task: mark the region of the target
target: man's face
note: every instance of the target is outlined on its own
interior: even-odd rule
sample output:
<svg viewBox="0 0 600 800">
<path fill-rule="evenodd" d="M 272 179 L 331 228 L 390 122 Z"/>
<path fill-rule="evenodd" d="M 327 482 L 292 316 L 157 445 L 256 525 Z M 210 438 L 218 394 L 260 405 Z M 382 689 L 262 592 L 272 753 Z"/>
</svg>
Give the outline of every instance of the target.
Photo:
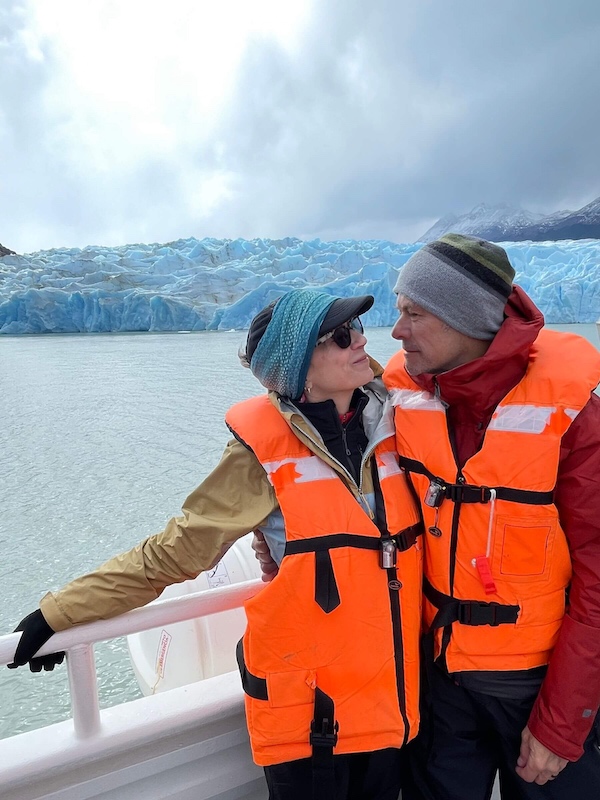
<svg viewBox="0 0 600 800">
<path fill-rule="evenodd" d="M 414 376 L 425 373 L 437 374 L 447 371 L 477 358 L 486 351 L 488 343 L 473 339 L 453 329 L 437 317 L 416 304 L 405 296 L 399 294 L 397 304 L 400 316 L 392 331 L 392 337 L 402 341 L 405 357 L 407 371 Z"/>
</svg>

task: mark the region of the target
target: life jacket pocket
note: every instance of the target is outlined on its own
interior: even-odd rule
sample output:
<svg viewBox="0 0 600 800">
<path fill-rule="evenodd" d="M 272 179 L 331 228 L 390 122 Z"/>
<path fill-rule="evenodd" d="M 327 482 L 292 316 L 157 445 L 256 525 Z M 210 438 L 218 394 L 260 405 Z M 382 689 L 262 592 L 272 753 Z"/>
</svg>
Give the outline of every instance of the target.
<svg viewBox="0 0 600 800">
<path fill-rule="evenodd" d="M 549 577 L 549 568 L 557 527 L 556 519 L 549 520 L 514 518 L 498 515 L 495 524 L 492 565 L 493 576 L 497 579 L 504 579 L 517 582 L 521 581 L 542 581 Z"/>
<path fill-rule="evenodd" d="M 316 674 L 314 670 L 303 669 L 267 674 L 267 682 L 269 703 L 272 708 L 282 708 L 314 702 L 316 682 Z"/>
<path fill-rule="evenodd" d="M 314 674 L 306 670 L 292 670 L 292 671 L 267 674 L 268 699 L 263 700 L 246 697 L 246 714 L 254 750 L 265 748 L 280 748 L 292 745 L 295 749 L 282 756 L 282 760 L 308 757 L 311 752 L 309 741 L 311 721 L 314 715 L 315 691 L 310 685 Z"/>
</svg>

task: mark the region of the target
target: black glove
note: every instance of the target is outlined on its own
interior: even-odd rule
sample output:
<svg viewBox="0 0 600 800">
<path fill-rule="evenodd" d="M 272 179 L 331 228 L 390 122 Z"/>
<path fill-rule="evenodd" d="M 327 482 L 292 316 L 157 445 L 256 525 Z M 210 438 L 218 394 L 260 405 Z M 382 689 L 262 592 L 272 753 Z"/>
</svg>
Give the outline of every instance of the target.
<svg viewBox="0 0 600 800">
<path fill-rule="evenodd" d="M 47 623 L 40 609 L 38 609 L 21 620 L 14 632 L 22 631 L 22 635 L 16 650 L 13 663 L 7 665 L 11 670 L 29 663 L 29 667 L 32 672 L 39 672 L 43 669 L 47 671 L 51 671 L 64 660 L 65 652 L 53 653 L 42 657 L 34 658 L 35 653 L 48 641 L 55 632 Z"/>
</svg>

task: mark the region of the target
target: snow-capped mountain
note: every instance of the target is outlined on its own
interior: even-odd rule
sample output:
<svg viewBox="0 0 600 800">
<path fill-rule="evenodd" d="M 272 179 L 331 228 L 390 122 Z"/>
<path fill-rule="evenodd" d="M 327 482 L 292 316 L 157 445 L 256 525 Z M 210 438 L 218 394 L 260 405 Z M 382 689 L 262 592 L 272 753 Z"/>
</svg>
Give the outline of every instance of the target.
<svg viewBox="0 0 600 800">
<path fill-rule="evenodd" d="M 600 238 L 600 197 L 576 211 L 552 223 L 549 228 L 554 234 L 551 238 L 555 240 L 564 239 Z"/>
<path fill-rule="evenodd" d="M 0 242 L 0 257 L 3 257 L 9 255 L 13 255 L 15 251 L 12 251 L 7 248 L 5 248 Z"/>
<path fill-rule="evenodd" d="M 449 232 L 453 232 L 474 235 L 493 241 L 555 241 L 567 239 L 600 238 L 600 197 L 575 212 L 564 210 L 547 215 L 537 214 L 505 204 L 491 206 L 484 203 L 477 206 L 468 213 L 460 216 L 450 214 L 443 217 L 422 236 L 417 241 L 429 242 Z"/>
</svg>

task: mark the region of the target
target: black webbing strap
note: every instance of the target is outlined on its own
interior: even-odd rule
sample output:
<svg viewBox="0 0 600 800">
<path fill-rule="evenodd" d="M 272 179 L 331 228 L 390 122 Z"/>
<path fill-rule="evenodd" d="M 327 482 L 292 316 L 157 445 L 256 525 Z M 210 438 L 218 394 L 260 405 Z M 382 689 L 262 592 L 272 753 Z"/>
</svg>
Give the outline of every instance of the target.
<svg viewBox="0 0 600 800">
<path fill-rule="evenodd" d="M 325 536 L 306 539 L 296 540 L 286 542 L 284 554 L 289 555 L 303 553 L 325 551 L 336 548 L 347 547 L 352 547 L 360 549 L 376 550 L 380 550 L 380 538 L 344 533 L 338 533 Z"/>
<path fill-rule="evenodd" d="M 553 503 L 553 491 L 544 492 L 514 489 L 506 487 L 497 487 L 477 486 L 466 484 L 450 484 L 446 486 L 445 497 L 455 502 L 466 503 L 487 503 L 491 500 L 493 488 L 496 494 L 496 499 L 531 505 L 547 505 Z"/>
<path fill-rule="evenodd" d="M 397 548 L 399 552 L 404 552 L 412 547 L 416 542 L 418 537 L 424 533 L 424 523 L 421 521 L 405 529 L 392 538 L 395 540 Z"/>
<path fill-rule="evenodd" d="M 517 605 L 505 605 L 495 602 L 490 602 L 471 600 L 459 600 L 442 593 L 435 589 L 425 577 L 422 585 L 425 597 L 439 610 L 436 615 L 431 625 L 431 629 L 441 628 L 456 622 L 466 625 L 473 626 L 489 625 L 494 627 L 503 624 L 515 623 L 521 607 Z"/>
<path fill-rule="evenodd" d="M 333 699 L 317 687 L 315 691 L 314 717 L 311 723 L 310 743 L 312 748 L 312 800 L 330 800 L 336 796 L 333 756 L 333 750 L 337 743 L 339 726 L 334 717 L 335 712 Z"/>
<path fill-rule="evenodd" d="M 319 537 L 290 541 L 286 542 L 284 554 L 285 556 L 303 553 L 326 551 L 337 548 L 345 547 L 378 551 L 381 547 L 381 538 L 352 534 L 340 533 Z M 419 522 L 392 537 L 385 537 L 394 540 L 399 551 L 402 552 L 412 546 L 415 542 L 417 537 L 424 532 L 423 522 Z"/>
<path fill-rule="evenodd" d="M 443 479 L 436 476 L 432 473 L 419 461 L 400 456 L 399 465 L 408 472 L 424 475 L 431 481 L 436 483 L 443 487 L 443 496 L 457 503 L 488 503 L 492 496 L 491 490 L 495 489 L 496 499 L 531 505 L 547 505 L 553 503 L 554 495 L 552 491 L 543 492 L 515 489 L 507 487 L 493 487 L 448 483 Z"/>
<path fill-rule="evenodd" d="M 308 539 L 297 540 L 286 542 L 284 554 L 286 556 L 303 553 L 315 552 L 315 601 L 325 613 L 329 613 L 337 608 L 341 602 L 330 553 L 332 549 L 344 547 L 381 551 L 383 541 L 393 541 L 398 552 L 404 552 L 414 545 L 418 536 L 422 534 L 425 529 L 421 521 L 391 537 L 383 537 L 379 538 L 350 534 L 336 534 Z"/>
<path fill-rule="evenodd" d="M 329 550 L 320 550 L 315 553 L 315 601 L 322 609 L 325 613 L 329 613 L 340 605 L 340 598 Z"/>
<path fill-rule="evenodd" d="M 268 692 L 266 679 L 257 677 L 248 671 L 245 662 L 243 650 L 243 641 L 241 638 L 236 647 L 236 657 L 244 691 L 249 696 L 261 700 L 268 700 Z"/>
<path fill-rule="evenodd" d="M 422 462 L 400 455 L 398 459 L 399 466 L 407 472 L 411 472 L 417 474 L 421 474 L 426 476 L 431 480 L 438 480 L 438 482 L 443 484 L 444 482 L 428 470 Z"/>
</svg>

